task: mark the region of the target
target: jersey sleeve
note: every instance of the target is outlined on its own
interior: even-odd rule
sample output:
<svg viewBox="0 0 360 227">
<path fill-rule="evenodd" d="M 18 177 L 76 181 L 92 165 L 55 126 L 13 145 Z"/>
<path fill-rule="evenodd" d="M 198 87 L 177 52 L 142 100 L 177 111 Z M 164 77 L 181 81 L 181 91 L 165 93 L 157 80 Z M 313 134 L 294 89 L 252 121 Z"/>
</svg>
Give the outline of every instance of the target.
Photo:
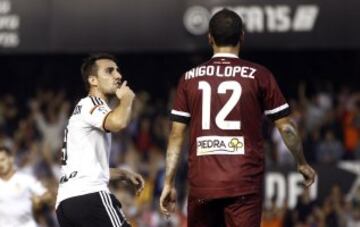
<svg viewBox="0 0 360 227">
<path fill-rule="evenodd" d="M 265 75 L 262 76 L 260 82 L 260 86 L 262 93 L 262 101 L 262 105 L 264 112 L 264 114 L 268 117 L 273 121 L 277 120 L 283 117 L 287 116 L 291 113 L 289 105 L 283 95 L 272 73 L 268 71 L 266 71 Z"/>
<path fill-rule="evenodd" d="M 103 101 L 95 97 L 88 97 L 92 100 L 88 107 L 83 113 L 84 119 L 86 123 L 87 123 L 91 126 L 99 129 L 105 131 L 104 125 L 106 118 L 109 114 L 111 110 L 107 104 Z"/>
<path fill-rule="evenodd" d="M 186 90 L 184 75 L 179 81 L 172 109 L 170 115 L 170 120 L 179 122 L 188 124 L 191 118 L 191 114 L 190 111 L 188 107 Z"/>
</svg>

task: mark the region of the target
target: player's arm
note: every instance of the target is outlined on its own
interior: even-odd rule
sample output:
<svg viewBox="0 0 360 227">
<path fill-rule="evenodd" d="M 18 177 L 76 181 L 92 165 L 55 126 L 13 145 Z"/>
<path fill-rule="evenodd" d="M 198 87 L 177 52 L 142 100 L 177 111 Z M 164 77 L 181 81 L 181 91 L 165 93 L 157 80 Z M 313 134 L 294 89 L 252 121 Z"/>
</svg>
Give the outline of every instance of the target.
<svg viewBox="0 0 360 227">
<path fill-rule="evenodd" d="M 110 168 L 110 180 L 123 180 L 130 183 L 131 185 L 135 187 L 135 190 L 137 194 L 140 194 L 141 192 L 144 188 L 145 182 L 142 176 L 139 174 L 129 169 L 123 168 Z"/>
<path fill-rule="evenodd" d="M 162 213 L 168 216 L 170 213 L 175 211 L 176 194 L 175 187 L 175 177 L 178 164 L 180 160 L 180 154 L 182 145 L 184 140 L 184 136 L 186 127 L 186 124 L 174 121 L 172 124 L 172 128 L 169 137 L 166 158 L 166 168 L 164 188 L 163 189 L 160 200 L 160 208 Z"/>
<path fill-rule="evenodd" d="M 180 159 L 180 154 L 182 145 L 184 140 L 184 136 L 186 127 L 186 124 L 174 121 L 172 124 L 172 128 L 169 137 L 166 160 L 166 169 L 165 184 L 170 185 L 174 185 L 175 176 L 177 167 Z"/>
<path fill-rule="evenodd" d="M 287 147 L 291 152 L 293 156 L 297 163 L 297 167 L 299 172 L 304 176 L 305 180 L 305 186 L 308 187 L 314 182 L 316 174 L 314 170 L 308 164 L 304 156 L 302 143 L 301 138 L 298 131 L 296 127 L 289 117 L 282 117 L 282 118 L 275 120 L 275 125 L 278 129 Z"/>
<path fill-rule="evenodd" d="M 39 209 L 43 206 L 45 205 L 52 206 L 55 202 L 55 196 L 53 195 L 48 191 L 46 191 L 46 192 L 39 196 L 34 196 L 32 197 L 32 201 L 34 209 L 38 210 Z"/>
<path fill-rule="evenodd" d="M 104 123 L 104 128 L 109 131 L 112 132 L 118 132 L 123 129 L 127 126 L 130 120 L 132 104 L 135 97 L 135 95 L 133 91 L 127 86 L 127 81 L 124 81 L 120 87 L 116 90 L 116 94 L 117 98 L 121 101 L 119 103 L 107 116 Z"/>
</svg>

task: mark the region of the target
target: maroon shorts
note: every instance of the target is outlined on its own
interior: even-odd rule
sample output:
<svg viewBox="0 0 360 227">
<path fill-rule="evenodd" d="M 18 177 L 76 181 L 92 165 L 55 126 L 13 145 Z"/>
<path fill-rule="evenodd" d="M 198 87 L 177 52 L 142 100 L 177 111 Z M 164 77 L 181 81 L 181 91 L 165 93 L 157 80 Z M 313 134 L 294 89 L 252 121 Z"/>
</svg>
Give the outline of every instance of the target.
<svg viewBox="0 0 360 227">
<path fill-rule="evenodd" d="M 188 202 L 188 227 L 259 227 L 261 222 L 262 200 L 262 196 L 259 194 L 250 194 L 248 195 L 244 195 L 231 198 L 225 198 L 209 200 L 203 200 L 192 197 L 189 197 Z"/>
</svg>

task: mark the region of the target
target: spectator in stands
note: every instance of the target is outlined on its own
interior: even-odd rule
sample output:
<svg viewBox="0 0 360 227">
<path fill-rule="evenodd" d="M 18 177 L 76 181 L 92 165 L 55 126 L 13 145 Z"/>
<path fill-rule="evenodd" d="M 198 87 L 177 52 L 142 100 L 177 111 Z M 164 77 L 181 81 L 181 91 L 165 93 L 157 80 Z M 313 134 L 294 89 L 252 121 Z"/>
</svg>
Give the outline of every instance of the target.
<svg viewBox="0 0 360 227">
<path fill-rule="evenodd" d="M 56 154 L 60 149 L 62 145 L 62 138 L 66 124 L 70 106 L 68 102 L 63 100 L 63 94 L 59 93 L 58 95 L 54 95 L 52 99 L 47 103 L 42 103 L 34 99 L 30 104 L 31 109 L 33 114 L 37 129 L 39 130 L 43 139 L 44 143 L 48 145 L 54 157 L 56 157 Z M 46 115 L 40 109 L 42 105 L 46 105 Z"/>
<path fill-rule="evenodd" d="M 345 159 L 353 159 L 354 157 L 354 151 L 358 148 L 360 139 L 360 97 L 356 96 L 353 96 L 353 104 L 345 114 L 344 114 L 342 122 L 343 123 L 344 139 L 344 143 L 346 151 Z"/>
<path fill-rule="evenodd" d="M 305 120 L 305 128 L 307 132 L 310 132 L 317 129 L 321 127 L 324 118 L 323 118 L 325 114 L 328 109 L 328 105 L 321 103 L 323 102 L 321 96 L 315 95 L 313 95 L 311 99 L 308 99 L 306 95 L 306 85 L 303 81 L 299 86 L 298 91 L 299 100 L 300 104 L 304 110 Z"/>
<path fill-rule="evenodd" d="M 1 97 L 0 106 L 0 130 L 4 130 L 2 131 L 8 136 L 12 137 L 17 127 L 18 122 L 19 118 L 18 104 L 17 103 L 16 97 L 10 94 L 4 95 L 6 96 Z"/>
<path fill-rule="evenodd" d="M 344 154 L 344 151 L 342 143 L 336 138 L 334 133 L 332 130 L 328 129 L 325 133 L 324 138 L 318 145 L 316 150 L 316 154 L 318 163 L 330 164 L 334 164 L 338 161 L 340 161 Z"/>
</svg>

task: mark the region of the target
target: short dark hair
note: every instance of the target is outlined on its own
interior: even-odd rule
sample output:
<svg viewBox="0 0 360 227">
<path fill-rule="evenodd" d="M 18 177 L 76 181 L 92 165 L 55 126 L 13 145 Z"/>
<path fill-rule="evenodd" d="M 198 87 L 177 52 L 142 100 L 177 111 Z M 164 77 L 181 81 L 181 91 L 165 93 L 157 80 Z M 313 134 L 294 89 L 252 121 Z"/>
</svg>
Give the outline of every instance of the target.
<svg viewBox="0 0 360 227">
<path fill-rule="evenodd" d="M 233 11 L 227 9 L 223 9 L 218 12 L 211 17 L 209 24 L 209 31 L 210 35 L 214 38 L 216 45 L 223 46 L 236 46 L 240 41 L 240 37 L 243 31 L 243 22 L 241 18 L 238 14 Z"/>
<path fill-rule="evenodd" d="M 13 154 L 10 148 L 6 146 L 0 146 L 0 153 L 3 152 L 7 154 L 9 156 L 13 156 Z"/>
<path fill-rule="evenodd" d="M 105 53 L 96 53 L 98 54 L 93 54 L 84 59 L 81 68 L 81 73 L 83 80 L 84 81 L 86 90 L 89 90 L 90 86 L 89 85 L 88 79 L 90 76 L 91 75 L 96 73 L 98 69 L 97 68 L 96 61 L 98 60 L 107 59 L 116 62 L 116 58 L 113 55 Z"/>
</svg>

